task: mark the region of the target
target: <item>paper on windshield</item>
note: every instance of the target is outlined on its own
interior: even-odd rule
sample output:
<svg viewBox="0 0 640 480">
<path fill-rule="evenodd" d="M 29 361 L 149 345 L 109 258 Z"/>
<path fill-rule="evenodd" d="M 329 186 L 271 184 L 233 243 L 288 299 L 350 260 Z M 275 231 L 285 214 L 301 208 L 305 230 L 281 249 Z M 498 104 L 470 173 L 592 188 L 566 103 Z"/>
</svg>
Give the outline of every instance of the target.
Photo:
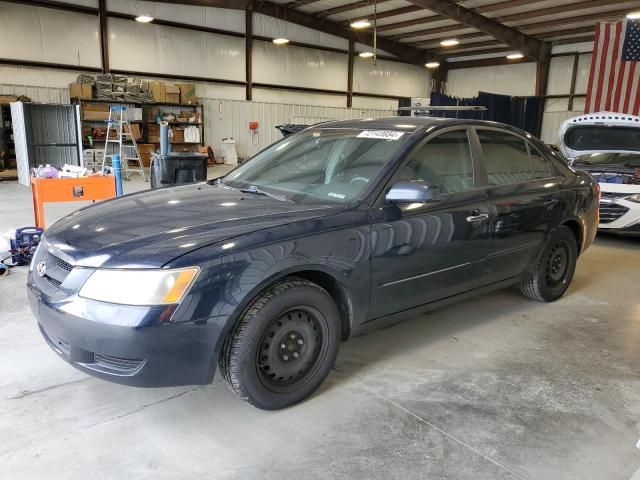
<svg viewBox="0 0 640 480">
<path fill-rule="evenodd" d="M 399 139 L 407 132 L 402 132 L 390 130 L 375 130 L 371 131 L 364 131 L 359 134 L 357 138 L 369 138 L 373 139 L 394 140 L 394 141 Z"/>
</svg>

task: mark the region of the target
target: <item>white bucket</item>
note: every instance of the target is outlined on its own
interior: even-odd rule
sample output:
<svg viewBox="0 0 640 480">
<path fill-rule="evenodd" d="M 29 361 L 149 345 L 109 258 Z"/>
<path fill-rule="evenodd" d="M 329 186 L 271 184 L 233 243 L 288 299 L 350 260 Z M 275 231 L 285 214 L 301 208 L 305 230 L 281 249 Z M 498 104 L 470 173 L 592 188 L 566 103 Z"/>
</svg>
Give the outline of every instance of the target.
<svg viewBox="0 0 640 480">
<path fill-rule="evenodd" d="M 222 140 L 222 146 L 221 148 L 224 159 L 224 164 L 229 165 L 238 165 L 238 157 L 236 149 L 236 141 L 232 138 L 227 138 Z"/>
</svg>

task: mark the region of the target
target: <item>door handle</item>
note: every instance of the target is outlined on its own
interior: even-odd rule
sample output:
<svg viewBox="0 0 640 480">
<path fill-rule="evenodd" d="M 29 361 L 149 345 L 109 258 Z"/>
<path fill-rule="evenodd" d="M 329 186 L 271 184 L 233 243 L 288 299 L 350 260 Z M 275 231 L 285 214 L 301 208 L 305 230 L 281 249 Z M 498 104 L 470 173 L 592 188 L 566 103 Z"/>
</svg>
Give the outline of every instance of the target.
<svg viewBox="0 0 640 480">
<path fill-rule="evenodd" d="M 471 216 L 466 216 L 466 221 L 471 223 L 483 221 L 487 220 L 489 218 L 489 214 L 487 213 L 481 213 L 477 211 L 473 211 Z"/>
<path fill-rule="evenodd" d="M 548 207 L 552 207 L 558 204 L 559 202 L 559 200 L 554 198 L 546 198 L 543 204 L 544 206 Z"/>
</svg>

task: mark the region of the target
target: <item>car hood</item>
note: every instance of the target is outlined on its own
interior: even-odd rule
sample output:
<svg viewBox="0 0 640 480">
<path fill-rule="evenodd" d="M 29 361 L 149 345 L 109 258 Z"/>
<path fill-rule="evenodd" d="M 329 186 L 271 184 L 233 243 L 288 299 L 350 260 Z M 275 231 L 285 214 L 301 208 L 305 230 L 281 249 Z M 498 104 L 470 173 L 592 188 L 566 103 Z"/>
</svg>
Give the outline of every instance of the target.
<svg viewBox="0 0 640 480">
<path fill-rule="evenodd" d="M 588 172 L 600 185 L 602 192 L 621 193 L 626 193 L 631 194 L 640 193 L 640 168 L 633 168 L 617 165 L 574 165 L 572 168 Z"/>
<path fill-rule="evenodd" d="M 329 215 L 336 208 L 304 205 L 281 201 L 260 195 L 242 193 L 236 190 L 201 183 L 193 185 L 147 191 L 118 198 L 79 210 L 59 221 L 46 230 L 45 237 L 48 249 L 69 263 L 80 266 L 114 268 L 149 268 L 160 267 L 175 258 L 196 249 L 248 233 L 298 221 Z"/>
</svg>

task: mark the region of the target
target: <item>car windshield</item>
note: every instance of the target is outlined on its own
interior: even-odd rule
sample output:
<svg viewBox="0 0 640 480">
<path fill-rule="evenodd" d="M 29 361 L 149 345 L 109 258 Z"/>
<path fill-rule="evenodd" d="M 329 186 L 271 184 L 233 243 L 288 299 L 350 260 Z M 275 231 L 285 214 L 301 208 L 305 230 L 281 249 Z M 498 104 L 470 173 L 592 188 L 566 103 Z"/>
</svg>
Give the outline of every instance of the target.
<svg viewBox="0 0 640 480">
<path fill-rule="evenodd" d="M 583 125 L 571 128 L 565 135 L 565 143 L 567 147 L 573 150 L 583 151 L 590 150 L 640 151 L 640 128 L 615 126 Z"/>
<path fill-rule="evenodd" d="M 592 154 L 577 156 L 574 163 L 578 164 L 603 166 L 608 165 L 615 165 L 617 166 L 622 165 L 632 167 L 640 167 L 640 154 L 628 153 L 596 153 Z"/>
<path fill-rule="evenodd" d="M 391 130 L 363 130 L 322 128 L 308 130 L 288 137 L 266 149 L 221 179 L 224 185 L 251 193 L 275 194 L 297 203 L 323 203 L 327 204 L 346 203 L 355 198 L 371 184 L 384 167 L 400 150 L 410 135 L 406 132 Z"/>
</svg>

